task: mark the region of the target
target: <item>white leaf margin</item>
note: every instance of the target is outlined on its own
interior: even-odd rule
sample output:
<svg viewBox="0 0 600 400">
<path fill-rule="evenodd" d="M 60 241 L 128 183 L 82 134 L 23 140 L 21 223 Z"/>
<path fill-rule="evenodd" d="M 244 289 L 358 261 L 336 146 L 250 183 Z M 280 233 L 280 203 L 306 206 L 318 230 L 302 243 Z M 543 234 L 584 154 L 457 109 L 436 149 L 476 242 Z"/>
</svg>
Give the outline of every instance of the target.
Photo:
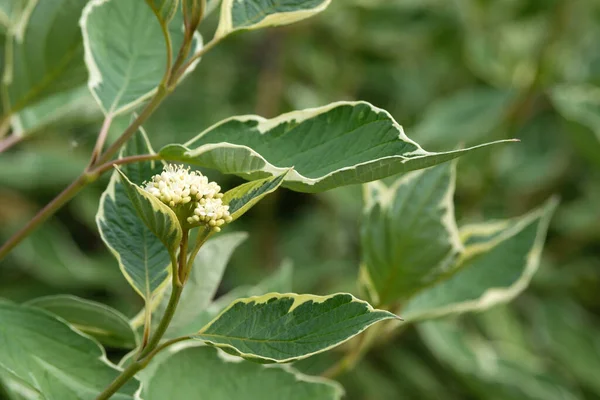
<svg viewBox="0 0 600 400">
<path fill-rule="evenodd" d="M 274 368 L 281 369 L 295 377 L 296 381 L 310 383 L 326 384 L 334 388 L 335 392 L 335 400 L 341 400 L 345 393 L 343 386 L 337 381 L 319 376 L 313 376 L 302 373 L 289 364 L 254 364 L 260 368 Z M 230 363 L 251 362 L 227 353 L 220 349 L 213 346 L 209 346 L 199 341 L 184 341 L 173 345 L 162 351 L 160 357 L 160 362 L 164 362 L 169 358 L 174 355 L 189 348 L 202 347 L 209 347 L 215 350 L 219 359 L 226 363 Z M 148 381 L 152 379 L 159 365 L 151 365 L 150 368 L 147 368 L 143 371 L 144 375 L 142 381 Z M 141 382 L 140 387 L 134 396 L 134 400 L 145 400 L 141 397 L 143 390 L 143 382 Z"/>
<path fill-rule="evenodd" d="M 332 0 L 324 0 L 321 4 L 314 8 L 310 9 L 303 9 L 298 11 L 282 12 L 270 14 L 257 23 L 247 26 L 236 28 L 233 27 L 232 16 L 231 10 L 234 2 L 239 0 L 223 0 L 221 6 L 219 24 L 213 40 L 221 39 L 233 32 L 241 30 L 252 30 L 262 28 L 289 24 L 306 19 L 323 11 L 331 4 Z"/>
<path fill-rule="evenodd" d="M 204 144 L 194 149 L 188 148 L 192 143 L 216 128 L 231 121 L 238 121 L 242 123 L 253 121 L 257 123 L 256 130 L 263 134 L 283 123 L 293 121 L 298 124 L 304 121 L 318 116 L 339 107 L 346 106 L 366 106 L 376 113 L 385 115 L 398 133 L 398 139 L 410 143 L 416 147 L 415 151 L 396 156 L 388 156 L 366 161 L 335 170 L 317 178 L 309 178 L 301 175 L 295 168 L 288 173 L 282 186 L 294 188 L 296 182 L 299 187 L 316 186 L 338 174 L 377 164 L 400 161 L 402 164 L 419 159 L 435 156 L 448 156 L 450 160 L 470 151 L 502 143 L 516 142 L 520 141 L 516 139 L 501 140 L 485 143 L 467 148 L 438 153 L 425 151 L 421 146 L 406 135 L 401 125 L 393 118 L 389 112 L 364 101 L 337 101 L 324 106 L 294 111 L 282 114 L 276 117 L 269 119 L 256 115 L 244 115 L 227 118 L 209 127 L 181 146 L 185 149 L 184 156 L 188 158 L 193 158 L 213 150 L 227 148 L 244 150 L 264 164 L 261 168 L 244 172 L 229 172 L 246 176 L 259 172 L 264 172 L 271 175 L 280 175 L 290 168 L 286 167 L 278 167 L 272 164 L 260 154 L 249 146 L 225 142 Z M 159 151 L 160 154 L 172 145 L 168 145 Z M 320 191 L 317 187 L 314 192 Z"/>
<path fill-rule="evenodd" d="M 101 100 L 96 94 L 94 89 L 103 81 L 103 76 L 98 66 L 95 61 L 91 48 L 90 38 L 87 33 L 87 22 L 94 8 L 99 7 L 108 2 L 118 0 L 91 0 L 86 5 L 83 10 L 79 23 L 82 30 L 83 41 L 84 45 L 84 61 L 88 70 L 88 87 L 99 106 L 105 114 L 117 115 L 129 112 L 156 94 L 158 90 L 158 86 L 141 96 L 135 101 L 122 106 L 114 110 L 106 110 Z M 201 50 L 204 45 L 202 37 L 197 30 L 194 34 L 194 39 L 196 45 L 191 54 L 193 54 Z M 180 78 L 178 82 L 182 80 L 195 69 L 201 59 L 199 58 L 192 62 Z"/>
<path fill-rule="evenodd" d="M 466 260 L 490 249 L 520 232 L 526 226 L 540 218 L 534 242 L 527 255 L 525 267 L 521 275 L 514 283 L 507 287 L 490 287 L 477 299 L 455 303 L 417 313 L 413 317 L 409 312 L 405 316 L 405 323 L 412 323 L 424 320 L 433 319 L 470 312 L 480 312 L 499 304 L 511 301 L 524 291 L 529 285 L 533 277 L 539 268 L 542 253 L 551 218 L 559 203 L 559 197 L 553 196 L 542 206 L 521 217 L 505 221 L 494 221 L 487 223 L 469 225 L 461 228 L 461 235 L 468 235 L 476 231 L 481 232 L 480 227 L 490 233 L 494 233 L 504 228 L 509 229 L 488 242 L 467 246 L 461 260 L 457 261 L 459 265 Z M 486 229 L 485 225 L 490 225 Z M 515 221 L 514 225 L 510 226 Z"/>
<path fill-rule="evenodd" d="M 55 319 L 64 324 L 72 331 L 76 334 L 90 340 L 94 345 L 98 347 L 100 354 L 97 359 L 117 372 L 121 372 L 125 369 L 120 366 L 113 363 L 108 359 L 107 354 L 103 346 L 93 337 L 81 331 L 64 319 L 43 309 L 23 304 L 14 304 L 16 307 L 32 309 L 38 312 L 45 314 L 50 317 Z M 14 372 L 7 368 L 0 362 L 0 367 L 25 386 L 25 387 L 43 395 L 38 389 L 33 387 L 28 383 L 24 381 L 17 375 Z"/>
<path fill-rule="evenodd" d="M 401 318 L 385 310 L 378 310 L 373 307 L 367 302 L 359 299 L 349 293 L 342 292 L 324 296 L 308 294 L 286 293 L 271 292 L 263 295 L 240 298 L 235 300 L 195 334 L 190 336 L 193 339 L 208 344 L 213 347 L 221 349 L 229 349 L 236 353 L 232 357 L 239 357 L 250 360 L 265 361 L 275 364 L 283 364 L 304 359 L 316 354 L 324 352 L 336 347 L 358 335 L 376 323 L 389 319 L 402 320 Z M 291 357 L 281 360 L 274 359 L 269 357 L 260 356 L 252 353 L 246 353 L 241 351 L 233 345 L 221 343 L 216 343 L 207 339 L 197 337 L 194 335 L 200 335 L 234 306 L 239 303 L 249 304 L 247 303 L 263 304 L 274 299 L 293 298 L 294 302 L 286 313 L 291 313 L 296 308 L 309 301 L 316 303 L 322 303 L 330 299 L 340 295 L 351 296 L 351 303 L 357 303 L 365 305 L 368 313 L 380 312 L 390 314 L 387 317 L 371 322 L 355 333 L 340 341 L 315 352 L 296 357 Z"/>
<path fill-rule="evenodd" d="M 451 251 L 443 262 L 447 264 L 465 252 L 465 247 L 462 240 L 455 216 L 454 197 L 456 187 L 457 165 L 458 161 L 455 159 L 450 162 L 450 180 L 446 192 L 438 205 L 446 210 L 441 220 L 442 225 L 448 234 L 449 242 L 452 248 Z M 438 165 L 423 169 L 409 172 L 394 181 L 392 185 L 388 186 L 381 181 L 375 181 L 367 183 L 363 185 L 363 190 L 364 212 L 367 212 L 378 203 L 384 209 L 388 209 L 392 204 L 394 200 L 396 192 L 402 187 L 421 177 L 430 168 L 434 168 L 440 166 Z M 366 265 L 361 262 L 359 273 L 359 279 L 370 298 L 375 304 L 379 304 L 380 298 L 376 290 Z"/>
</svg>

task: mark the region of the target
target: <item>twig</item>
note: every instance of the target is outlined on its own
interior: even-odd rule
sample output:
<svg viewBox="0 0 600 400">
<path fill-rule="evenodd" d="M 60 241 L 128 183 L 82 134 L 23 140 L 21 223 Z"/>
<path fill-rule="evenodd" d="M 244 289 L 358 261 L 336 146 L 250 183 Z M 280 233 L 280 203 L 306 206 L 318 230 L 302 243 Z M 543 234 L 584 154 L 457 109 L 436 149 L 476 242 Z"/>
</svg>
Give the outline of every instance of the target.
<svg viewBox="0 0 600 400">
<path fill-rule="evenodd" d="M 113 115 L 109 112 L 105 117 L 94 148 L 91 157 L 89 165 L 93 166 L 100 155 L 104 146 L 104 144 L 108 135 L 108 132 L 113 120 Z"/>
<path fill-rule="evenodd" d="M 0 141 L 0 153 L 4 152 L 5 151 L 14 145 L 20 142 L 24 139 L 24 136 L 19 136 L 12 134 L 11 135 L 1 140 Z"/>
</svg>

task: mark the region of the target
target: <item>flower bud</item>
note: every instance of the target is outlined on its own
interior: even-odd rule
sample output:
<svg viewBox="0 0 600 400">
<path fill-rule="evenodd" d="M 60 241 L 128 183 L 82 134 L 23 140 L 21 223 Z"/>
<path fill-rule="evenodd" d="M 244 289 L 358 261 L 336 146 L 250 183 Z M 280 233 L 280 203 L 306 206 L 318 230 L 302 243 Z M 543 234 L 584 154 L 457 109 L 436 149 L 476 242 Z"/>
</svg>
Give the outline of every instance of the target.
<svg viewBox="0 0 600 400">
<path fill-rule="evenodd" d="M 222 199 L 221 187 L 215 182 L 209 182 L 207 177 L 196 171 L 191 171 L 182 165 L 167 164 L 162 172 L 152 177 L 150 181 L 144 183 L 145 190 L 175 211 L 182 223 L 186 222 L 189 227 L 199 226 L 203 224 L 209 226 L 216 231 L 220 231 L 220 226 L 232 221 L 228 205 L 223 204 Z"/>
</svg>

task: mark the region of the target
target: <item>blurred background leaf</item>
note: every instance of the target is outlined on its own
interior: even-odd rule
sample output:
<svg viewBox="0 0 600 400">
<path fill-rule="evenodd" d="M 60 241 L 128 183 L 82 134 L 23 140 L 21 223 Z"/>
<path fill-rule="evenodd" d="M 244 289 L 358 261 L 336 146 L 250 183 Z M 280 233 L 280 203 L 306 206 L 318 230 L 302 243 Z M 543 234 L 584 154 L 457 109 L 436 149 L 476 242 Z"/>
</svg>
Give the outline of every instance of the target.
<svg viewBox="0 0 600 400">
<path fill-rule="evenodd" d="M 389 345 L 377 345 L 353 372 L 340 377 L 349 399 L 597 399 L 600 395 L 596 380 L 600 311 L 600 147 L 596 92 L 600 83 L 600 3 L 592 0 L 337 0 L 323 13 L 293 25 L 232 34 L 209 53 L 145 126 L 155 147 L 189 140 L 205 128 L 232 115 L 258 114 L 269 118 L 294 109 L 321 106 L 337 100 L 365 100 L 390 112 L 410 136 L 433 152 L 494 139 L 519 138 L 522 143 L 497 147 L 464 156 L 458 165 L 455 202 L 458 225 L 522 215 L 556 193 L 562 200 L 550 225 L 541 263 L 530 288 L 511 304 L 476 315 L 440 321 L 459 341 L 445 348 L 457 356 L 451 359 L 417 325 L 404 329 Z M 282 189 L 269 196 L 224 232 L 247 231 L 250 237 L 234 252 L 216 297 L 240 285 L 254 287 L 277 270 L 283 259 L 290 259 L 294 265 L 291 291 L 320 294 L 347 291 L 358 294 L 355 282 L 360 261 L 359 221 L 362 214 L 361 187 L 351 186 L 311 196 Z M 108 304 L 132 318 L 143 305 L 122 277 L 115 261 L 101 243 L 93 220 L 107 176 L 81 193 L 0 264 L 0 296 L 21 302 L 44 295 L 67 293 Z M 99 121 L 75 121 L 66 125 L 51 125 L 0 155 L 0 240 L 4 240 L 84 169 L 99 129 Z M 318 374 L 341 357 L 337 351 L 295 366 L 307 373 Z M 209 176 L 227 190 L 243 181 L 207 170 Z M 201 26 L 203 37 L 210 38 L 218 25 L 218 9 Z M 116 121 L 108 140 L 115 140 L 120 122 Z M 0 33 L 0 51 L 7 35 Z M 123 353 L 113 352 L 108 357 L 118 359 Z M 493 374 L 477 365 L 491 366 Z"/>
</svg>

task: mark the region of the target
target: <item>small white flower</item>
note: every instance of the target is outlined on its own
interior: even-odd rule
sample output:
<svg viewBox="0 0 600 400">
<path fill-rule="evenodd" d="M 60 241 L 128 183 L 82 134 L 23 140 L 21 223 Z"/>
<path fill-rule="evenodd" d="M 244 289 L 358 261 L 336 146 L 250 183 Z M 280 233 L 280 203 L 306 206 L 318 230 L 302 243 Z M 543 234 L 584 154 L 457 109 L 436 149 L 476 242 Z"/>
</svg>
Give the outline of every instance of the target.
<svg viewBox="0 0 600 400">
<path fill-rule="evenodd" d="M 188 222 L 193 223 L 193 221 L 198 222 L 202 221 L 212 227 L 217 231 L 220 231 L 220 226 L 226 223 L 231 222 L 232 218 L 229 213 L 229 206 L 223 204 L 221 198 L 209 198 L 200 200 L 194 210 L 194 215 L 188 219 Z"/>
<path fill-rule="evenodd" d="M 188 204 L 192 216 L 187 217 L 187 222 L 192 225 L 207 224 L 218 232 L 223 224 L 232 220 L 229 211 L 229 206 L 223 204 L 221 189 L 217 183 L 208 181 L 208 178 L 197 171 L 191 171 L 182 165 L 178 166 L 170 164 L 165 166 L 163 172 L 152 177 L 151 181 L 145 183 L 145 190 L 156 197 L 165 204 L 172 208 Z"/>
</svg>

